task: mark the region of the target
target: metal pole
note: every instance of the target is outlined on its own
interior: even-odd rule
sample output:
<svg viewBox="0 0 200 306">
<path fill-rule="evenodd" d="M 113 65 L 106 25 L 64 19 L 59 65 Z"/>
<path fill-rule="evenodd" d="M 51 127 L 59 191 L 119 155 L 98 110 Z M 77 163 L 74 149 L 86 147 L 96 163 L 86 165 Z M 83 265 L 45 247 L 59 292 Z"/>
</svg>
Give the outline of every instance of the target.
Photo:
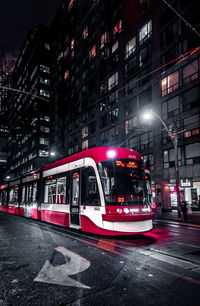
<svg viewBox="0 0 200 306">
<path fill-rule="evenodd" d="M 180 207 L 180 198 L 179 181 L 179 174 L 178 157 L 178 144 L 177 131 L 175 131 L 174 136 L 174 140 L 175 156 L 175 168 L 176 184 L 177 200 L 177 204 L 179 210 Z"/>
<path fill-rule="evenodd" d="M 152 110 L 151 111 L 161 122 L 168 134 L 173 144 L 175 151 L 175 171 L 176 185 L 177 199 L 177 203 L 178 209 L 180 206 L 180 196 L 179 179 L 179 174 L 178 157 L 178 146 L 177 127 L 176 125 L 175 130 L 173 134 L 174 138 L 172 136 L 169 130 L 164 122 L 159 115 Z"/>
</svg>

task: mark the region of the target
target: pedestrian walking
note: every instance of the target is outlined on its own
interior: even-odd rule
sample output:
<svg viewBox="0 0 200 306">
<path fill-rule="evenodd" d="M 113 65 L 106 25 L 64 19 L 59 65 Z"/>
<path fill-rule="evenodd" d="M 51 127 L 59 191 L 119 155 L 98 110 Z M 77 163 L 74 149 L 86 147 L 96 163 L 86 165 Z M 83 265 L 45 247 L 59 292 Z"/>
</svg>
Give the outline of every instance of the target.
<svg viewBox="0 0 200 306">
<path fill-rule="evenodd" d="M 200 208 L 200 196 L 199 194 L 198 204 L 199 210 Z"/>
<path fill-rule="evenodd" d="M 184 220 L 187 220 L 187 201 L 183 201 L 182 203 L 181 201 L 181 212 L 182 210 Z"/>
</svg>

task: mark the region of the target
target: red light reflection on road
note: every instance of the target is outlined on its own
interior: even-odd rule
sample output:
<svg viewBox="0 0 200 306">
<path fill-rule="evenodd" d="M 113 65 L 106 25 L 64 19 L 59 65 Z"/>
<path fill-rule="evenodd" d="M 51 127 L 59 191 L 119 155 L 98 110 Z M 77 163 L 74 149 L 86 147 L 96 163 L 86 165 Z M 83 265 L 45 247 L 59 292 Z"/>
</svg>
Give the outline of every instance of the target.
<svg viewBox="0 0 200 306">
<path fill-rule="evenodd" d="M 153 228 L 151 232 L 145 233 L 143 235 L 150 238 L 154 238 L 157 242 L 159 242 L 167 238 L 168 236 L 169 238 L 170 232 L 168 229 L 162 228 Z"/>
</svg>

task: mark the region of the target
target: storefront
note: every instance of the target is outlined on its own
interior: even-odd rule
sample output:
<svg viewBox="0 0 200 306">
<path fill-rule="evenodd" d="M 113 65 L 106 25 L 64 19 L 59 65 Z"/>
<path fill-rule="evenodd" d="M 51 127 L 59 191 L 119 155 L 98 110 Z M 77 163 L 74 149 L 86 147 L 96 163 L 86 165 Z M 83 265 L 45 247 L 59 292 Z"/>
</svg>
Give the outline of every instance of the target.
<svg viewBox="0 0 200 306">
<path fill-rule="evenodd" d="M 198 201 L 198 200 L 200 193 L 200 180 L 198 180 L 190 178 L 191 179 L 180 179 L 180 201 L 187 201 L 189 205 L 191 205 L 192 208 L 199 208 Z M 176 185 L 174 180 L 170 180 L 170 197 L 172 209 L 176 209 L 177 207 L 177 194 Z"/>
</svg>

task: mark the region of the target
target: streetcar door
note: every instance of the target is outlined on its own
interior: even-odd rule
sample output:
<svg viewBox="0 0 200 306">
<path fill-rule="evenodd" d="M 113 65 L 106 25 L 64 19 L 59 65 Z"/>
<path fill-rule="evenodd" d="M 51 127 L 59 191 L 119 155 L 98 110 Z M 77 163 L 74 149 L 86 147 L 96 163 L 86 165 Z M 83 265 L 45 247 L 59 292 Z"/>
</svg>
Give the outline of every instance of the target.
<svg viewBox="0 0 200 306">
<path fill-rule="evenodd" d="M 70 225 L 71 227 L 80 228 L 80 171 L 76 171 L 72 172 L 72 188 L 70 206 Z"/>
</svg>

